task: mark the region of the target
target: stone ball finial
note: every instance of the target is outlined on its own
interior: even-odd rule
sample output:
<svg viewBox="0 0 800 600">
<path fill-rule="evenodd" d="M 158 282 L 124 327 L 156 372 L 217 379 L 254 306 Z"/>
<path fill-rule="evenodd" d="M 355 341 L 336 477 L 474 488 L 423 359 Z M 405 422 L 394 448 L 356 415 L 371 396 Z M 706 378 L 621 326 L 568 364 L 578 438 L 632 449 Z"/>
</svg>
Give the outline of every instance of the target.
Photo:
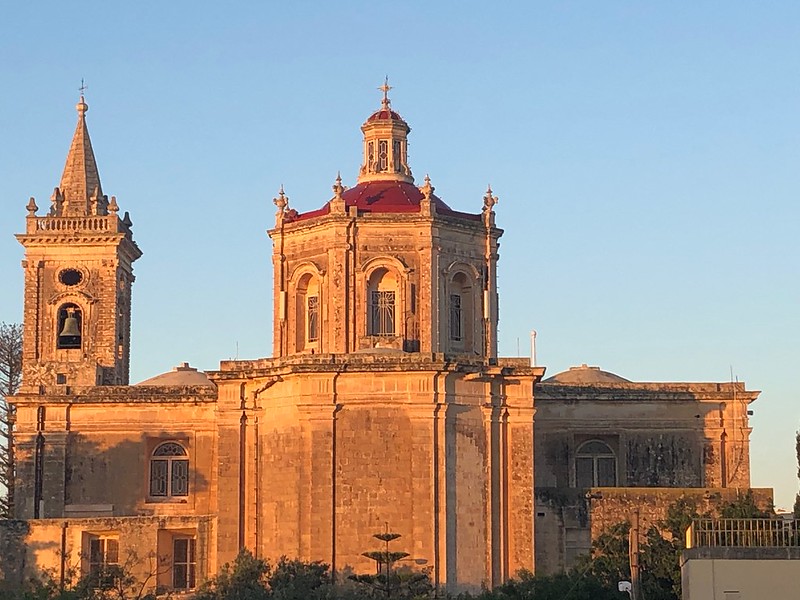
<svg viewBox="0 0 800 600">
<path fill-rule="evenodd" d="M 81 115 L 85 114 L 88 110 L 88 106 L 85 102 L 84 96 L 82 95 L 81 94 L 79 102 L 76 106 L 77 111 Z"/>
</svg>

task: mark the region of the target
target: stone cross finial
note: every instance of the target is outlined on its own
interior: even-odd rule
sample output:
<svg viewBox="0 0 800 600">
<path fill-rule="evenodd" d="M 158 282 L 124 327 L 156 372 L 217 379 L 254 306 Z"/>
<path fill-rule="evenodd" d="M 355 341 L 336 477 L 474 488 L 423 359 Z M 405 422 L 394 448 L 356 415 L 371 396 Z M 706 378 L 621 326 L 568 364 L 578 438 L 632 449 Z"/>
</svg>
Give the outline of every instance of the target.
<svg viewBox="0 0 800 600">
<path fill-rule="evenodd" d="M 34 197 L 30 197 L 29 201 L 26 207 L 26 208 L 28 212 L 28 216 L 32 217 L 36 216 L 36 213 L 38 209 L 38 207 L 36 204 Z"/>
<path fill-rule="evenodd" d="M 382 107 L 385 109 L 389 109 L 390 105 L 390 100 L 388 97 L 388 93 L 392 88 L 388 83 L 388 74 L 385 78 L 384 84 L 377 89 L 383 92 L 384 96 L 382 102 Z"/>
</svg>

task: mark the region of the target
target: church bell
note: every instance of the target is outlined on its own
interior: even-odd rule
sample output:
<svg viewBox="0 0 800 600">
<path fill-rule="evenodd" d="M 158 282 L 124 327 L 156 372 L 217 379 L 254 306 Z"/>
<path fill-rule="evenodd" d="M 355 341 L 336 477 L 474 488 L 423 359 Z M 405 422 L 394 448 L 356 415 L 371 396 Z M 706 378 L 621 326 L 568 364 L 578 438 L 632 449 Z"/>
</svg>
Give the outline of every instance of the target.
<svg viewBox="0 0 800 600">
<path fill-rule="evenodd" d="M 63 327 L 61 333 L 59 334 L 59 338 L 80 337 L 80 330 L 78 321 L 74 314 L 74 309 L 68 309 L 68 316 L 65 318 Z"/>
</svg>

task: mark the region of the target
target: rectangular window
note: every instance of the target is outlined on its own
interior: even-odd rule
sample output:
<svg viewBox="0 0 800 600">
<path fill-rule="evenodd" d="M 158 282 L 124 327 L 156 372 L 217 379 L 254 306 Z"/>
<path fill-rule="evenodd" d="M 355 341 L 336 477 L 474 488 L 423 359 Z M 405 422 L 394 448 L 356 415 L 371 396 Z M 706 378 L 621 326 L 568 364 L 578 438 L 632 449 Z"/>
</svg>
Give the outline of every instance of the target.
<svg viewBox="0 0 800 600">
<path fill-rule="evenodd" d="M 171 476 L 171 488 L 172 496 L 188 496 L 189 462 L 190 461 L 182 459 L 173 459 L 171 462 L 171 467 L 172 471 Z"/>
<path fill-rule="evenodd" d="M 594 487 L 594 461 L 592 457 L 580 457 L 575 460 L 576 472 L 576 487 L 581 488 Z"/>
<path fill-rule="evenodd" d="M 617 485 L 616 478 L 616 459 L 612 457 L 597 457 L 597 485 L 600 487 L 614 487 Z"/>
<path fill-rule="evenodd" d="M 371 322 L 372 326 L 371 331 L 372 335 L 395 335 L 395 291 L 371 291 Z"/>
<path fill-rule="evenodd" d="M 460 294 L 450 294 L 450 340 L 459 341 L 462 339 L 462 321 L 461 298 Z"/>
<path fill-rule="evenodd" d="M 157 460 L 153 459 L 150 464 L 151 468 L 150 477 L 150 496 L 167 496 L 168 470 L 168 460 Z"/>
<path fill-rule="evenodd" d="M 319 296 L 309 296 L 307 299 L 307 338 L 309 342 L 318 340 L 319 336 Z"/>
<path fill-rule="evenodd" d="M 173 541 L 173 587 L 176 589 L 182 589 L 187 590 L 196 588 L 196 539 L 192 538 L 175 538 Z"/>
<path fill-rule="evenodd" d="M 401 145 L 400 141 L 393 141 L 393 158 L 394 170 L 399 172 L 401 165 Z"/>
<path fill-rule="evenodd" d="M 91 537 L 89 540 L 89 568 L 91 574 L 101 574 L 105 567 L 112 565 L 118 565 L 119 561 L 119 544 L 118 539 L 114 538 L 100 537 Z"/>
</svg>

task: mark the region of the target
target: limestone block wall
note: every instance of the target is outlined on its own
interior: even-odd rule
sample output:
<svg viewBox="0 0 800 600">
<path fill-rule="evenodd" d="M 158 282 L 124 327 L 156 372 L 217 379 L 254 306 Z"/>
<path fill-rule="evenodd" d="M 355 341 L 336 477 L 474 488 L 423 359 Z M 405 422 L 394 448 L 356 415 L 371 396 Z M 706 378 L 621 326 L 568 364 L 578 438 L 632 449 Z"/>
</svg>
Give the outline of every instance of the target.
<svg viewBox="0 0 800 600">
<path fill-rule="evenodd" d="M 616 456 L 617 486 L 681 487 L 749 487 L 749 428 L 747 408 L 759 393 L 747 391 L 743 383 L 641 383 L 627 382 L 600 386 L 543 384 L 537 385 L 536 452 L 537 487 L 567 487 L 575 485 L 575 454 L 583 442 L 596 439 L 606 444 Z"/>
<path fill-rule="evenodd" d="M 588 490 L 571 488 L 536 488 L 536 573 L 541 574 L 557 573 L 570 568 L 578 556 L 589 551 L 592 541 L 609 528 L 621 522 L 629 522 L 634 512 L 638 512 L 641 532 L 646 532 L 652 526 L 656 526 L 665 518 L 668 507 L 681 499 L 687 498 L 695 502 L 699 513 L 717 514 L 720 506 L 736 500 L 739 495 L 746 493 L 748 489 L 718 488 L 678 488 L 649 487 L 645 488 L 593 488 Z M 764 510 L 772 506 L 772 490 L 767 488 L 752 489 L 757 504 Z"/>
<path fill-rule="evenodd" d="M 53 579 L 57 584 L 71 585 L 88 572 L 88 540 L 92 537 L 112 537 L 119 541 L 119 565 L 138 581 L 144 584 L 146 590 L 169 589 L 172 585 L 172 536 L 192 535 L 196 540 L 196 564 L 198 583 L 217 572 L 216 548 L 214 542 L 215 522 L 212 516 L 192 517 L 175 517 L 154 517 L 47 519 L 13 522 L 13 527 L 6 524 L 0 527 L 0 546 L 12 550 L 15 554 L 5 555 L 0 561 L 4 574 L 19 578 Z M 11 558 L 17 559 L 12 565 Z"/>
<path fill-rule="evenodd" d="M 112 516 L 191 514 L 212 514 L 216 509 L 216 454 L 215 393 L 213 389 L 174 389 L 135 387 L 116 388 L 106 387 L 66 396 L 17 396 L 18 416 L 15 438 L 19 450 L 17 457 L 18 515 L 23 518 L 51 518 L 81 514 Z M 150 458 L 156 446 L 165 441 L 176 441 L 186 449 L 189 462 L 189 492 L 187 496 L 163 498 L 149 496 Z"/>
<path fill-rule="evenodd" d="M 375 564 L 361 555 L 381 545 L 372 536 L 387 529 L 401 535 L 391 549 L 409 553 L 409 565 L 431 567 L 434 581 L 453 590 L 477 590 L 533 566 L 533 372 L 515 367 L 450 364 L 443 357 L 399 352 L 335 355 L 320 354 L 270 360 L 227 362 L 212 377 L 219 386 L 220 458 L 219 506 L 236 507 L 220 515 L 219 561 L 232 560 L 240 541 L 271 560 L 282 555 L 329 562 L 335 571 L 373 572 Z"/>
</svg>

